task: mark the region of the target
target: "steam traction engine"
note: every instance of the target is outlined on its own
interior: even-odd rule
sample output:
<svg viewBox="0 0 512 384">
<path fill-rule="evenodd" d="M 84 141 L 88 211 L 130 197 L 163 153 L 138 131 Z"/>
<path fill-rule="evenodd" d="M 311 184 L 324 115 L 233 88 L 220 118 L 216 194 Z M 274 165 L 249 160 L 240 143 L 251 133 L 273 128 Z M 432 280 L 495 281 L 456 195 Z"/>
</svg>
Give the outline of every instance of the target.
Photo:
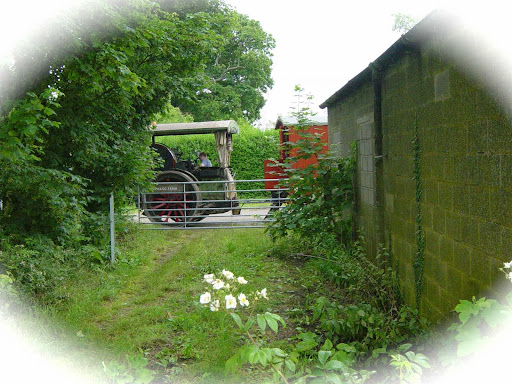
<svg viewBox="0 0 512 384">
<path fill-rule="evenodd" d="M 164 124 L 157 124 L 153 132 L 153 142 L 151 147 L 159 154 L 163 161 L 163 165 L 158 169 L 159 173 L 155 177 L 155 190 L 142 195 L 142 207 L 144 215 L 152 222 L 163 223 L 183 223 L 200 221 L 211 214 L 224 213 L 231 210 L 233 214 L 240 214 L 233 174 L 230 165 L 230 157 L 233 149 L 232 134 L 239 134 L 239 128 L 236 122 L 232 120 L 217 121 L 190 123 Z M 211 167 L 200 167 L 198 160 L 183 159 L 179 149 L 172 149 L 160 143 L 155 143 L 155 136 L 187 135 L 191 134 L 210 134 L 214 135 L 218 154 L 219 166 Z"/>
</svg>

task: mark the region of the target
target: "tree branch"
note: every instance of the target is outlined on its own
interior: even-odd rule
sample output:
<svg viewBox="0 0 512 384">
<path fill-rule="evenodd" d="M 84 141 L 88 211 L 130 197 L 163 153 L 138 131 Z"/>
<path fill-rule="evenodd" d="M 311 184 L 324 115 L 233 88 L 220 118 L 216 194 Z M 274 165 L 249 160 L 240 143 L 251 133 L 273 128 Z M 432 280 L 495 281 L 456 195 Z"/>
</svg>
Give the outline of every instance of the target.
<svg viewBox="0 0 512 384">
<path fill-rule="evenodd" d="M 240 64 L 240 59 L 238 59 L 238 61 L 236 65 L 230 67 L 230 66 L 227 67 L 218 78 L 213 78 L 212 81 L 215 82 L 215 83 L 226 79 L 227 74 L 232 71 L 242 68 L 244 68 L 246 67 Z"/>
</svg>

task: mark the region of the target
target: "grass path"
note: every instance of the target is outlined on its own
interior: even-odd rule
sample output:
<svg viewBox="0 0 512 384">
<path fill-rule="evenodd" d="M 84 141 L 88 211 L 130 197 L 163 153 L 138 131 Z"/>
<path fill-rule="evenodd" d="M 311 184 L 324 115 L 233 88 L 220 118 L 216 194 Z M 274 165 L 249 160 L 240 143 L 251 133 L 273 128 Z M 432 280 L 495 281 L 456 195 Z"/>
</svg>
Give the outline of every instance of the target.
<svg viewBox="0 0 512 384">
<path fill-rule="evenodd" d="M 90 371 L 102 371 L 98 361 L 121 360 L 126 356 L 142 351 L 150 363 L 148 367 L 157 371 L 162 382 L 251 382 L 262 373 L 245 370 L 240 376 L 227 378 L 222 373 L 225 362 L 240 344 L 239 336 L 230 317 L 222 313 L 213 313 L 199 306 L 198 299 L 204 288 L 202 275 L 227 269 L 248 280 L 247 290 L 267 288 L 271 299 L 259 305 L 258 311 L 269 310 L 286 318 L 290 329 L 280 337 L 289 337 L 295 327 L 289 314 L 299 312 L 310 292 L 322 293 L 321 279 L 315 270 L 268 254 L 272 244 L 263 231 L 255 229 L 239 230 L 228 231 L 140 231 L 125 239 L 119 263 L 115 268 L 106 271 L 99 269 L 61 287 L 62 294 L 69 299 L 55 310 L 55 318 L 62 322 L 74 338 L 68 349 Z"/>
</svg>

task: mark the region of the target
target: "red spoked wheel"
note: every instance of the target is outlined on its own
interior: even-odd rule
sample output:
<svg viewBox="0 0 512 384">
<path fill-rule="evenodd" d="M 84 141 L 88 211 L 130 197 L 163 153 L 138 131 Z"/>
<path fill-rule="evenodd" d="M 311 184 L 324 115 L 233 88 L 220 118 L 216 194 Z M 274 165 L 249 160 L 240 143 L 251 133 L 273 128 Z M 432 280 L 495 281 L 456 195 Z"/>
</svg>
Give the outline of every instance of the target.
<svg viewBox="0 0 512 384">
<path fill-rule="evenodd" d="M 158 223 L 167 223 L 171 222 L 180 223 L 192 222 L 198 220 L 194 216 L 198 214 L 198 209 L 201 199 L 201 194 L 195 179 L 186 173 L 178 171 L 168 171 L 158 174 L 155 180 L 157 184 L 155 192 L 145 194 L 144 205 L 144 213 L 150 221 Z"/>
</svg>

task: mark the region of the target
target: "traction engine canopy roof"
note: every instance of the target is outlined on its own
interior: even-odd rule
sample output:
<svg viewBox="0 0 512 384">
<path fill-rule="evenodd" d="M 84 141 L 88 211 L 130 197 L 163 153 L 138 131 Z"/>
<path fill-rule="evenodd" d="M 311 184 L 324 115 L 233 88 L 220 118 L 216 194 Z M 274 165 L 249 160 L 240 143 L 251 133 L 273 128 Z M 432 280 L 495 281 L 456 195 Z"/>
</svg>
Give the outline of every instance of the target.
<svg viewBox="0 0 512 384">
<path fill-rule="evenodd" d="M 212 121 L 202 122 L 182 123 L 160 124 L 156 125 L 153 131 L 153 136 L 181 135 L 194 134 L 209 134 L 219 132 L 225 132 L 228 134 L 239 134 L 239 129 L 238 124 L 233 120 L 226 120 L 222 121 Z"/>
</svg>

